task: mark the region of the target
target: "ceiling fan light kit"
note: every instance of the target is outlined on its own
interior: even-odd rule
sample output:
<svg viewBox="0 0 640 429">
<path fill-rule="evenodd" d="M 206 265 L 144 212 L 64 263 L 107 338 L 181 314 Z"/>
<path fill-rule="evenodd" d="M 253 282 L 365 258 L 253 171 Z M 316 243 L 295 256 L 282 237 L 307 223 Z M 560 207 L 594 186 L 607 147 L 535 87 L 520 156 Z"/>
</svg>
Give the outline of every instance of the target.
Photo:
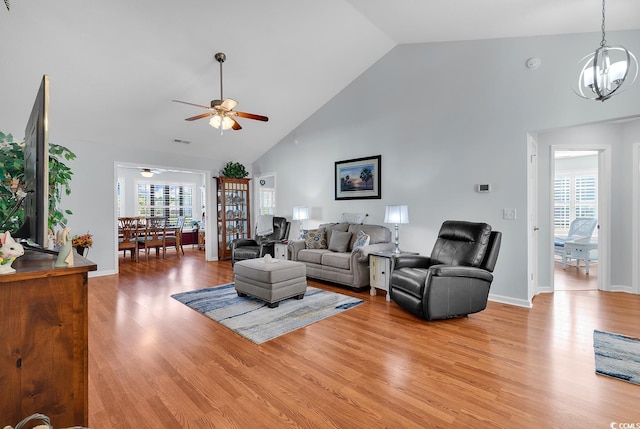
<svg viewBox="0 0 640 429">
<path fill-rule="evenodd" d="M 213 127 L 221 130 L 221 135 L 224 130 L 232 129 L 237 130 L 242 129 L 241 125 L 236 121 L 234 117 L 240 117 L 267 122 L 269 117 L 250 113 L 236 111 L 232 110 L 238 105 L 237 101 L 229 98 L 225 99 L 223 96 L 223 75 L 222 64 L 227 59 L 224 53 L 219 52 L 214 55 L 215 60 L 220 64 L 220 99 L 211 100 L 210 106 L 201 105 L 178 100 L 172 100 L 172 101 L 190 105 L 202 108 L 209 110 L 209 112 L 184 119 L 190 121 L 211 117 L 209 124 Z"/>
<path fill-rule="evenodd" d="M 227 116 L 213 115 L 208 123 L 213 127 L 217 129 L 227 130 L 233 127 L 234 123 L 234 120 Z"/>
<path fill-rule="evenodd" d="M 142 169 L 140 173 L 143 177 L 148 178 L 149 178 L 153 177 L 154 173 L 154 172 L 147 168 L 143 169 Z"/>
<path fill-rule="evenodd" d="M 602 23 L 601 27 L 602 39 L 600 45 L 594 52 L 583 57 L 578 63 L 578 78 L 572 86 L 574 92 L 582 98 L 604 102 L 613 96 L 623 92 L 635 82 L 638 72 L 638 63 L 634 54 L 622 46 L 618 45 L 607 45 L 605 37 L 605 0 L 602 0 Z"/>
</svg>

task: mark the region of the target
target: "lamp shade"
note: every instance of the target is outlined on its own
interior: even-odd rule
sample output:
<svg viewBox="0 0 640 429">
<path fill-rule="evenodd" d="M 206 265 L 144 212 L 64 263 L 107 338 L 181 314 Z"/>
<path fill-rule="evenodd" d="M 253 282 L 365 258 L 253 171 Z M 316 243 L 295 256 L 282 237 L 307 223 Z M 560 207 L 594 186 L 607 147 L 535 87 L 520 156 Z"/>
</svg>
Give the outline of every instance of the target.
<svg viewBox="0 0 640 429">
<path fill-rule="evenodd" d="M 305 220 L 309 219 L 309 208 L 305 206 L 295 206 L 293 209 L 293 215 L 292 219 L 295 220 Z"/>
<path fill-rule="evenodd" d="M 397 224 L 405 224 L 409 223 L 408 210 L 408 205 L 387 205 L 385 211 L 385 216 L 384 223 Z"/>
</svg>

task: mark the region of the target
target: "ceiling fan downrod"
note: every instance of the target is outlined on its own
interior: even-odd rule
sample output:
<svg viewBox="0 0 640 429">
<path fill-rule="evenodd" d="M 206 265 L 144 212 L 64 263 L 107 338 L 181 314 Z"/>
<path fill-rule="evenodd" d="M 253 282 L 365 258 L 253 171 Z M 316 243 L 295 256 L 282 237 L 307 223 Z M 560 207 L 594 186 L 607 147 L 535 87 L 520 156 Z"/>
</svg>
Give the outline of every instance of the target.
<svg viewBox="0 0 640 429">
<path fill-rule="evenodd" d="M 220 66 L 220 101 L 221 103 L 224 99 L 223 94 L 223 69 L 222 65 L 223 63 L 226 59 L 226 55 L 220 52 L 215 54 L 214 58 L 219 62 Z"/>
</svg>

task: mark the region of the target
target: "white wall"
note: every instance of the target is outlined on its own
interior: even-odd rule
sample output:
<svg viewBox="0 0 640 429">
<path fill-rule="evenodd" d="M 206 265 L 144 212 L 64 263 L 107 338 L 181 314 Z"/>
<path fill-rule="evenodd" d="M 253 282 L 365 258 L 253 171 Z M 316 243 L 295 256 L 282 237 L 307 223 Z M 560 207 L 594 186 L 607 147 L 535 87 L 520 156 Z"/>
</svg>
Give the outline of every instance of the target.
<svg viewBox="0 0 640 429">
<path fill-rule="evenodd" d="M 368 224 L 382 223 L 385 204 L 409 204 L 411 224 L 400 226 L 401 248 L 429 254 L 441 223 L 447 219 L 485 221 L 504 234 L 491 294 L 492 299 L 529 306 L 527 294 L 527 134 L 640 114 L 640 84 L 604 103 L 584 100 L 572 93 L 569 82 L 574 76 L 576 61 L 594 48 L 595 34 L 573 35 L 397 46 L 277 145 L 253 164 L 254 172 L 276 171 L 278 175 L 279 214 L 290 217 L 293 205 L 312 206 L 312 218 L 307 225 L 339 220 L 341 212 L 369 212 Z M 334 161 L 382 154 L 382 200 L 334 201 Z M 608 38 L 640 53 L 640 31 L 610 33 Z M 538 70 L 525 68 L 526 58 L 539 56 L 543 62 Z M 502 220 L 502 208 L 516 208 L 518 215 L 515 221 Z M 494 187 L 491 193 L 481 194 L 474 191 L 475 184 L 490 183 Z M 615 162 L 623 163 L 623 155 L 613 157 Z"/>
</svg>

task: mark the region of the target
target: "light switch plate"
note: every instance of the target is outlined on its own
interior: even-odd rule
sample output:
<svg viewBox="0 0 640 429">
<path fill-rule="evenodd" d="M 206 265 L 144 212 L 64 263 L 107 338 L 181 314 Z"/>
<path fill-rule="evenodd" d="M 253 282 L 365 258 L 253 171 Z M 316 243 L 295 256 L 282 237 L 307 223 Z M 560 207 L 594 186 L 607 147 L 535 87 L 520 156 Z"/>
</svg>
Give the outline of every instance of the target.
<svg viewBox="0 0 640 429">
<path fill-rule="evenodd" d="M 508 220 L 515 220 L 517 217 L 517 212 L 515 208 L 504 208 L 503 211 L 503 219 Z"/>
</svg>

